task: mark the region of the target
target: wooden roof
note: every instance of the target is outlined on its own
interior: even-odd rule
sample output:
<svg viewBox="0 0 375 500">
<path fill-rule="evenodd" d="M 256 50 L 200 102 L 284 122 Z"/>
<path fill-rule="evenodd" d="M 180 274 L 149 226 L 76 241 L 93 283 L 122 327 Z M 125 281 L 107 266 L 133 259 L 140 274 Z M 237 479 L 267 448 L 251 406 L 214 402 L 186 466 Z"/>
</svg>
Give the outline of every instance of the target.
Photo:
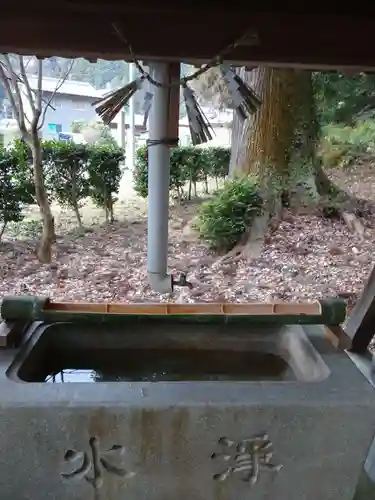
<svg viewBox="0 0 375 500">
<path fill-rule="evenodd" d="M 210 59 L 232 42 L 247 32 L 250 37 L 233 50 L 228 58 L 232 62 L 243 64 L 299 65 L 316 68 L 353 66 L 363 68 L 375 68 L 375 58 L 374 41 L 375 13 L 341 15 L 301 13 L 260 13 L 241 6 L 241 1 L 235 9 L 229 1 L 226 7 L 219 7 L 209 0 L 196 2 L 197 7 L 186 1 L 161 0 L 157 1 L 145 0 L 61 0 L 57 2 L 47 2 L 39 0 L 24 2 L 24 6 L 13 0 L 2 0 L 1 5 L 0 28 L 0 52 L 12 52 L 45 56 L 85 57 L 91 60 L 98 58 L 111 59 L 131 59 L 129 48 L 114 31 L 113 22 L 118 25 L 139 59 L 146 60 L 158 59 L 200 62 Z"/>
</svg>

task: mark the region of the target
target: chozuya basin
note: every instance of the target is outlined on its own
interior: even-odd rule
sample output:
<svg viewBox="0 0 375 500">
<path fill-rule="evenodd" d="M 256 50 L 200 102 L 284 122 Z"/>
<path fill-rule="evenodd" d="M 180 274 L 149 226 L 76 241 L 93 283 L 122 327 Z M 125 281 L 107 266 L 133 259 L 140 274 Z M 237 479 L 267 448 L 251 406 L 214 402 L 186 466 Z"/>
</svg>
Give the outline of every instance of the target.
<svg viewBox="0 0 375 500">
<path fill-rule="evenodd" d="M 30 297 L 4 299 L 1 315 L 9 326 L 9 342 L 19 344 L 19 349 L 0 350 L 0 378 L 2 398 L 0 428 L 2 455 L 0 482 L 2 499 L 83 499 L 208 500 L 241 499 L 316 500 L 352 499 L 358 476 L 370 445 L 375 423 L 375 400 L 371 382 L 363 375 L 366 358 L 360 359 L 362 373 L 344 350 L 335 348 L 327 339 L 322 324 L 339 346 L 348 341 L 337 326 L 343 321 L 345 307 L 341 302 L 292 305 L 230 305 L 214 304 L 185 306 L 165 305 L 135 306 L 80 304 L 64 305 Z"/>
</svg>

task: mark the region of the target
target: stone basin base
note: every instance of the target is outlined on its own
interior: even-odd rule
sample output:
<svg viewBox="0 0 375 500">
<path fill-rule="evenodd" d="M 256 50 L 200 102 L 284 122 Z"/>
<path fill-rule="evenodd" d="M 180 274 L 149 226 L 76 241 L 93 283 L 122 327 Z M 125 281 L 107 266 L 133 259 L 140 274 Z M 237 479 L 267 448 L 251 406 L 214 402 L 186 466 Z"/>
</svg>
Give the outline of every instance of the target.
<svg viewBox="0 0 375 500">
<path fill-rule="evenodd" d="M 326 339 L 320 326 L 262 327 L 199 327 L 199 331 L 181 325 L 163 332 L 155 326 L 149 329 L 106 333 L 103 325 L 79 326 L 73 323 L 55 324 L 34 323 L 28 330 L 26 343 L 18 350 L 0 350 L 0 387 L 1 395 L 0 442 L 1 450 L 0 500 L 124 500 L 351 500 L 375 430 L 375 400 L 371 381 L 366 376 L 367 359 L 350 358 L 345 352 L 335 350 Z M 179 373 L 175 367 L 166 372 L 166 377 L 152 379 L 142 356 L 150 362 L 152 349 L 164 350 L 168 360 L 177 352 L 185 360 Z M 99 383 L 87 383 L 82 379 L 68 383 L 44 383 L 48 375 L 68 368 L 105 369 Z M 111 355 L 118 364 L 117 354 L 122 348 L 133 354 L 127 358 L 126 380 L 108 381 Z M 89 349 L 100 348 L 105 352 L 106 366 L 96 357 L 96 368 L 89 356 Z M 200 359 L 194 372 L 193 348 L 210 356 Z M 228 378 L 223 380 L 225 373 L 217 359 L 223 360 Z M 243 364 L 236 372 L 234 359 Z M 247 359 L 248 366 L 243 361 L 244 352 L 250 353 Z M 229 357 L 224 363 L 223 352 Z"/>
</svg>

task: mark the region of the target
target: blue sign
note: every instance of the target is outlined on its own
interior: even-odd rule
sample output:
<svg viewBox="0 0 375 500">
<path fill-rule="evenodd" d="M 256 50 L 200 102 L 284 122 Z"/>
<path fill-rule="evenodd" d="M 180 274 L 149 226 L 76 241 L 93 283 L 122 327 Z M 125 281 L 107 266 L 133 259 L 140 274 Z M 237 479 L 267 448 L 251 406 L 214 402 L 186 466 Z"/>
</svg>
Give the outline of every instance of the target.
<svg viewBox="0 0 375 500">
<path fill-rule="evenodd" d="M 60 124 L 49 123 L 48 126 L 49 130 L 52 132 L 56 133 L 60 133 L 62 130 L 62 125 Z"/>
<path fill-rule="evenodd" d="M 71 134 L 66 133 L 62 133 L 60 132 L 58 136 L 60 141 L 67 142 L 71 141 L 72 139 L 72 138 Z"/>
</svg>

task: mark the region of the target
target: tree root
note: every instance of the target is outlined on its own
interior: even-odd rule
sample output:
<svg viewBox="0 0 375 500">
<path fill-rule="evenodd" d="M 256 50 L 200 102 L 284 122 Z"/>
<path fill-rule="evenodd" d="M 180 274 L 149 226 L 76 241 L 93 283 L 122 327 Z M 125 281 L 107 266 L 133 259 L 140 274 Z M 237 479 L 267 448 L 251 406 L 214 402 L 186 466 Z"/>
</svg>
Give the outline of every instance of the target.
<svg viewBox="0 0 375 500">
<path fill-rule="evenodd" d="M 218 261 L 222 264 L 226 264 L 238 262 L 238 261 L 243 259 L 247 261 L 250 261 L 254 259 L 259 258 L 263 250 L 265 235 L 267 231 L 270 217 L 269 218 L 269 213 L 266 212 L 254 219 L 251 228 L 247 228 L 247 229 L 236 246 Z"/>
<path fill-rule="evenodd" d="M 355 214 L 350 212 L 342 211 L 341 216 L 344 221 L 348 227 L 349 231 L 358 236 L 361 242 L 365 240 L 365 227 Z"/>
<path fill-rule="evenodd" d="M 324 210 L 338 218 L 341 218 L 348 228 L 350 232 L 358 236 L 360 241 L 365 241 L 365 227 L 356 214 L 357 212 L 364 215 L 364 209 L 365 201 L 351 196 L 346 191 L 338 191 L 333 200 L 325 199 L 326 207 L 323 202 L 323 215 L 328 216 L 324 212 Z"/>
</svg>

